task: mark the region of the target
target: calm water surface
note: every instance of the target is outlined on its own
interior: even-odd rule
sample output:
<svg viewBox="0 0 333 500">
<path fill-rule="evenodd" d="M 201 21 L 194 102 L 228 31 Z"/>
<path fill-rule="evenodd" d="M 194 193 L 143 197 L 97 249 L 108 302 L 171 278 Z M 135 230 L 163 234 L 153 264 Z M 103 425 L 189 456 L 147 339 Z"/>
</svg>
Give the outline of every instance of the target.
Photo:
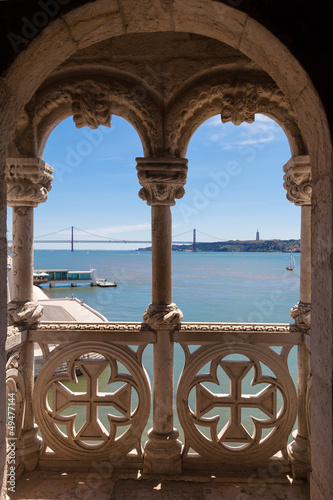
<svg viewBox="0 0 333 500">
<path fill-rule="evenodd" d="M 282 253 L 249 253 L 173 252 L 173 300 L 183 312 L 185 321 L 209 321 L 281 323 L 290 321 L 289 312 L 292 306 L 299 300 L 299 254 L 295 254 L 296 268 L 294 272 L 284 270 L 290 261 L 289 255 Z M 34 256 L 34 269 L 66 269 L 77 271 L 96 269 L 98 277 L 117 281 L 117 288 L 83 287 L 45 289 L 50 297 L 74 297 L 83 298 L 86 303 L 101 313 L 110 321 L 141 321 L 143 312 L 151 301 L 151 253 L 131 251 L 90 251 L 36 250 Z M 175 345 L 175 388 L 184 363 L 184 356 L 180 346 Z M 152 354 L 152 346 L 147 346 L 144 355 L 144 364 L 151 380 L 153 371 Z M 108 392 L 113 391 L 117 388 L 108 384 L 109 374 L 107 369 L 100 378 L 100 390 Z M 251 410 L 247 415 L 244 409 L 243 420 L 245 426 L 252 434 L 253 427 L 250 415 L 260 417 L 260 412 L 256 415 L 256 410 Z M 296 349 L 293 349 L 289 359 L 290 372 L 296 380 Z M 245 392 L 257 393 L 263 387 L 252 388 L 250 384 L 251 376 L 250 372 L 245 385 Z M 76 419 L 77 431 L 85 420 L 85 409 L 81 408 Z M 106 411 L 98 416 L 108 429 Z M 84 377 L 80 377 L 78 390 L 84 390 L 85 381 Z M 222 408 L 219 416 L 224 423 L 228 417 Z M 152 426 L 151 415 L 146 430 Z M 175 425 L 180 431 L 180 426 L 176 417 Z M 194 393 L 190 403 L 194 406 Z M 133 405 L 137 404 L 134 396 Z M 216 387 L 209 390 L 216 391 Z"/>
</svg>

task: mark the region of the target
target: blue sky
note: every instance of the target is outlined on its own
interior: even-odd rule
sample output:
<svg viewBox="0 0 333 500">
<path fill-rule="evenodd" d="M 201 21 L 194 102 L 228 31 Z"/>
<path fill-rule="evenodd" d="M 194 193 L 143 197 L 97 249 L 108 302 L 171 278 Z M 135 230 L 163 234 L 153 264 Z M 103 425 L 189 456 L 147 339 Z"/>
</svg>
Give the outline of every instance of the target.
<svg viewBox="0 0 333 500">
<path fill-rule="evenodd" d="M 230 123 L 222 125 L 220 116 L 216 116 L 205 122 L 193 135 L 186 156 L 190 162 L 185 197 L 173 207 L 173 234 L 176 235 L 197 228 L 197 241 L 217 241 L 199 232 L 214 236 L 219 240 L 240 239 L 254 239 L 258 227 L 261 239 L 281 239 L 300 238 L 300 209 L 287 201 L 283 187 L 283 165 L 290 159 L 290 151 L 287 139 L 281 128 L 273 121 L 262 115 L 257 115 L 254 124 L 244 123 L 237 127 Z M 57 126 L 50 136 L 44 152 L 44 160 L 55 168 L 53 187 L 46 202 L 35 209 L 35 237 L 73 226 L 95 234 L 112 238 L 143 240 L 150 240 L 150 208 L 137 196 L 140 186 L 137 178 L 135 158 L 143 155 L 140 139 L 132 126 L 123 119 L 113 115 L 111 129 L 100 127 L 97 132 L 86 128 L 76 129 L 71 117 Z M 100 245 L 84 244 L 76 248 L 123 249 L 136 248 L 141 245 Z M 35 248 L 68 248 L 68 245 L 36 245 Z M 58 234 L 54 238 L 69 239 L 69 230 Z M 9 208 L 8 223 L 8 233 L 11 238 L 11 211 Z M 90 235 L 76 232 L 74 236 L 88 239 Z M 191 239 L 191 233 L 179 239 Z"/>
</svg>

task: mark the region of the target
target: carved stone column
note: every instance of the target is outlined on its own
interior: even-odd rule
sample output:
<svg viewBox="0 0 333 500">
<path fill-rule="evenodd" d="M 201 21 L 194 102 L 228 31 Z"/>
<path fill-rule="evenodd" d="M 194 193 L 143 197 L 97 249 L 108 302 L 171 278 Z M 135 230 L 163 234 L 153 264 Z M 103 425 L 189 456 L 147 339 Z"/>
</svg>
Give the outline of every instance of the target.
<svg viewBox="0 0 333 500">
<path fill-rule="evenodd" d="M 152 474 L 177 474 L 181 472 L 181 444 L 178 440 L 178 432 L 173 426 L 174 391 L 173 382 L 174 359 L 172 333 L 182 319 L 183 314 L 172 301 L 172 224 L 170 207 L 175 205 L 175 199 L 181 198 L 185 194 L 184 186 L 186 182 L 187 168 L 187 160 L 170 158 L 137 158 L 137 167 L 139 182 L 143 187 L 138 194 L 152 209 L 152 302 L 144 313 L 142 320 L 157 332 L 157 341 L 154 347 L 153 417 L 153 427 L 148 434 L 149 438 L 144 451 L 144 472 Z"/>
<path fill-rule="evenodd" d="M 287 191 L 287 199 L 301 207 L 301 253 L 300 276 L 300 300 L 291 310 L 290 316 L 298 327 L 304 334 L 305 339 L 309 340 L 311 315 L 311 199 L 312 187 L 311 170 L 308 155 L 291 158 L 284 167 L 284 186 Z M 288 450 L 292 465 L 293 474 L 295 478 L 305 478 L 310 470 L 310 440 L 309 417 L 310 383 L 311 375 L 309 341 L 298 347 L 298 428 L 293 435 L 295 440 L 289 445 Z"/>
<path fill-rule="evenodd" d="M 33 210 L 38 204 L 46 201 L 48 192 L 51 188 L 52 174 L 54 169 L 38 158 L 9 158 L 7 162 L 6 170 L 7 192 L 7 204 L 13 208 L 13 257 L 12 266 L 13 280 L 12 301 L 8 306 L 8 323 L 27 329 L 42 317 L 43 307 L 33 301 Z M 37 464 L 39 447 L 36 437 L 38 429 L 34 427 L 34 420 L 32 410 L 32 393 L 34 381 L 34 346 L 32 342 L 27 342 L 20 348 L 19 367 L 26 383 L 26 407 L 21 438 L 18 444 L 18 451 L 26 470 L 33 470 Z"/>
</svg>

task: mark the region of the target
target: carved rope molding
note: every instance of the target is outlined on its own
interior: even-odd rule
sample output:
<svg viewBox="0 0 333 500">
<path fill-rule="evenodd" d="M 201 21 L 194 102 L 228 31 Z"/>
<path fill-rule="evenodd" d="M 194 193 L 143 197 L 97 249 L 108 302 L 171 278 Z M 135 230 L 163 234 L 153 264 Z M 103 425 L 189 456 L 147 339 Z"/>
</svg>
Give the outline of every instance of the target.
<svg viewBox="0 0 333 500">
<path fill-rule="evenodd" d="M 12 207 L 20 206 L 31 207 L 37 207 L 39 203 L 45 202 L 52 186 L 53 176 L 53 168 L 39 158 L 7 158 L 6 163 L 7 200 L 8 205 Z"/>
<path fill-rule="evenodd" d="M 285 183 L 283 185 L 287 192 L 287 199 L 298 206 L 302 206 L 311 205 L 312 185 L 312 181 L 310 159 L 308 155 L 303 155 L 299 156 L 293 157 L 284 165 L 283 170 L 285 174 L 283 178 Z"/>
<path fill-rule="evenodd" d="M 148 203 L 149 206 L 159 205 L 160 206 L 171 206 L 175 205 L 175 199 L 179 199 L 183 197 L 185 193 L 184 185 L 186 184 L 187 174 L 188 169 L 187 165 L 188 159 L 164 158 L 136 158 L 139 183 L 143 186 L 139 193 L 139 197 Z"/>
<path fill-rule="evenodd" d="M 163 305 L 151 303 L 148 308 L 144 312 L 143 317 L 143 321 L 156 331 L 161 330 L 171 330 L 179 327 L 179 325 L 183 317 L 182 311 L 178 308 L 176 304 L 172 303 L 167 305 Z"/>
<path fill-rule="evenodd" d="M 304 151 L 304 144 L 300 132 L 295 121 L 293 110 L 282 92 L 273 81 L 260 82 L 261 75 L 256 82 L 255 74 L 248 77 L 252 80 L 241 80 L 231 74 L 208 79 L 196 85 L 174 99 L 168 111 L 165 125 L 167 149 L 171 154 L 182 155 L 186 150 L 187 145 L 194 131 L 207 119 L 216 114 L 220 113 L 222 122 L 225 123 L 230 121 L 237 125 L 244 122 L 253 123 L 255 113 L 266 113 L 277 118 L 279 122 L 290 134 L 297 145 L 298 150 Z"/>
<path fill-rule="evenodd" d="M 163 143 L 162 136 L 162 127 L 161 108 L 146 89 L 136 81 L 124 81 L 116 78 L 106 77 L 100 79 L 88 77 L 80 79 L 69 78 L 44 89 L 36 94 L 33 110 L 32 120 L 38 132 L 36 140 L 38 144 L 42 144 L 48 131 L 52 127 L 52 123 L 59 120 L 59 114 L 64 118 L 72 114 L 75 123 L 78 128 L 86 126 L 94 129 L 101 125 L 109 127 L 111 122 L 111 117 L 113 113 L 128 119 L 137 130 L 143 143 L 145 154 L 159 154 Z M 24 125 L 24 130 L 27 130 L 27 125 Z M 18 137 L 23 135 L 21 130 Z"/>
</svg>

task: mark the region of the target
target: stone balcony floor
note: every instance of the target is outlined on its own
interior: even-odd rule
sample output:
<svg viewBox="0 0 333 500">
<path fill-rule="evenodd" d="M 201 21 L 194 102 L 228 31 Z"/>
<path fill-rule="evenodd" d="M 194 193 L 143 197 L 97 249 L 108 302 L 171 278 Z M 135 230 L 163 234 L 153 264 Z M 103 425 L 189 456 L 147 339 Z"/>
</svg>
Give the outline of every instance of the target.
<svg viewBox="0 0 333 500">
<path fill-rule="evenodd" d="M 279 483 L 257 482 L 250 480 L 239 482 L 223 482 L 217 478 L 194 476 L 182 476 L 179 480 L 162 478 L 147 479 L 137 478 L 132 473 L 126 477 L 120 475 L 109 478 L 104 478 L 100 475 L 95 473 L 76 473 L 70 474 L 51 472 L 36 471 L 22 476 L 17 482 L 16 493 L 11 493 L 10 500 L 148 500 L 245 500 L 250 499 L 279 500 L 309 500 L 308 485 L 300 482 L 292 482 L 284 481 Z"/>
</svg>

